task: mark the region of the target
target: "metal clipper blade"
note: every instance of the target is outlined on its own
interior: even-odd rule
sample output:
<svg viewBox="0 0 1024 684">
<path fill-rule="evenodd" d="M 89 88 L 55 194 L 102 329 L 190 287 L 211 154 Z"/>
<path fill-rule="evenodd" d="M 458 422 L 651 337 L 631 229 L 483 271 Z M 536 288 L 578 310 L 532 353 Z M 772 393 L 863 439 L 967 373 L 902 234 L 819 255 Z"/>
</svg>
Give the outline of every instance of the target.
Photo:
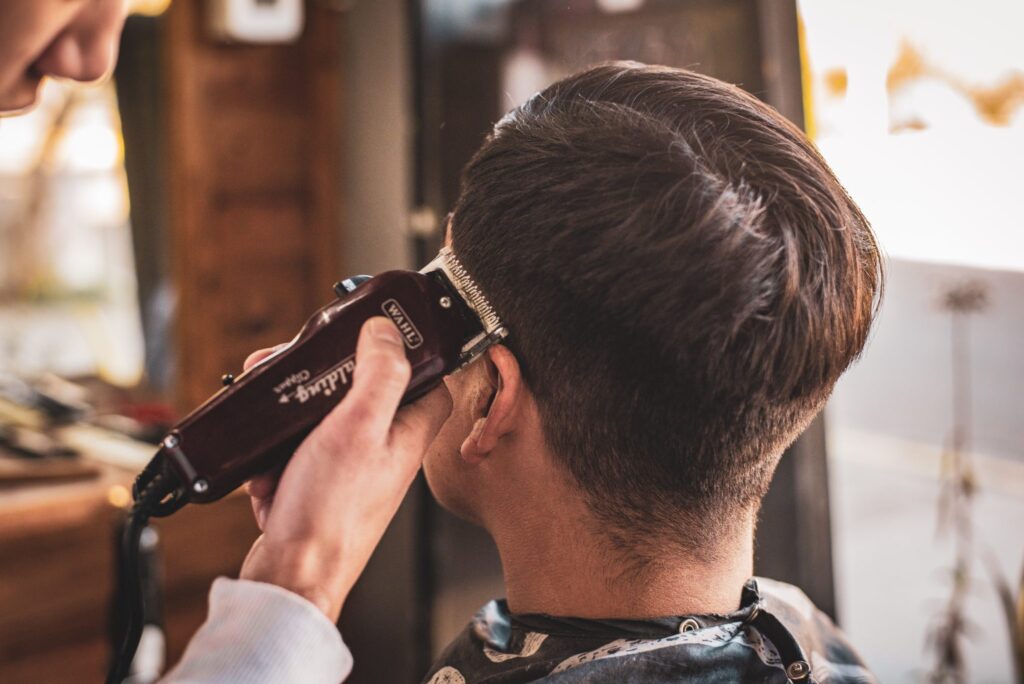
<svg viewBox="0 0 1024 684">
<path fill-rule="evenodd" d="M 499 342 L 507 336 L 508 332 L 496 311 L 465 268 L 448 247 L 443 247 L 435 259 L 422 269 L 422 273 L 439 270 L 445 275 L 465 303 L 479 319 L 483 330 L 480 334 L 467 341 L 462 350 L 462 366 L 466 365 L 476 359 L 487 347 Z"/>
</svg>

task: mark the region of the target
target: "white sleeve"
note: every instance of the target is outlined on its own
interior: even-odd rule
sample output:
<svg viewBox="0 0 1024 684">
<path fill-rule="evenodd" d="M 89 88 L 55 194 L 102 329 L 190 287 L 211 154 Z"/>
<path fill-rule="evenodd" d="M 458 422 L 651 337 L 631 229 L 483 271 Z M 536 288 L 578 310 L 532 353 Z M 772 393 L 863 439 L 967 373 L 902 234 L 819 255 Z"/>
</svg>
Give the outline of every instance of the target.
<svg viewBox="0 0 1024 684">
<path fill-rule="evenodd" d="M 352 657 L 335 625 L 310 602 L 294 593 L 269 583 L 218 578 L 211 588 L 208 619 L 193 637 L 178 665 L 162 680 L 161 684 L 245 683 L 250 684 L 298 682 L 314 684 L 337 684 L 347 677 L 352 667 Z"/>
</svg>

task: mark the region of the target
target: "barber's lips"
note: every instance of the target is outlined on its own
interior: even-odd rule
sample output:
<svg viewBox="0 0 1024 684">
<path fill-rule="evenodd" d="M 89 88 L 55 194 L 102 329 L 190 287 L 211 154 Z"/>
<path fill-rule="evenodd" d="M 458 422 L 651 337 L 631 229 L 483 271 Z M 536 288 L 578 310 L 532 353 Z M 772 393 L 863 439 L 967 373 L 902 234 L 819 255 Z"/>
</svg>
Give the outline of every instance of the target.
<svg viewBox="0 0 1024 684">
<path fill-rule="evenodd" d="M 0 115 L 16 112 L 33 106 L 37 99 L 40 86 L 45 76 L 39 69 L 32 65 L 25 72 L 19 82 L 5 92 L 0 92 Z"/>
<path fill-rule="evenodd" d="M 45 78 L 45 74 L 38 68 L 37 64 L 34 63 L 30 65 L 26 71 L 26 78 L 33 82 L 38 84 Z"/>
<path fill-rule="evenodd" d="M 37 96 L 39 88 L 46 76 L 44 73 L 33 64 L 27 69 L 25 76 L 28 85 Z"/>
</svg>

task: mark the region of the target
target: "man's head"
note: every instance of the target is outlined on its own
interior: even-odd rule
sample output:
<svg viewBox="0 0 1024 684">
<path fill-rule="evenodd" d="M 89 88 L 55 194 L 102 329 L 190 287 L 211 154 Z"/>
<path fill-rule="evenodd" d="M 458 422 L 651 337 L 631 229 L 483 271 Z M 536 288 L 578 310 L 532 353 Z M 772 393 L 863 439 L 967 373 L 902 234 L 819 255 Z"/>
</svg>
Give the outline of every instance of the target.
<svg viewBox="0 0 1024 684">
<path fill-rule="evenodd" d="M 685 70 L 613 63 L 559 81 L 501 120 L 466 169 L 450 229 L 452 247 L 511 330 L 506 347 L 451 381 L 455 412 L 426 460 L 427 476 L 440 500 L 473 520 L 488 518 L 482 458 L 502 449 L 502 439 L 529 425 L 522 411 L 508 414 L 501 392 L 535 409 L 537 430 L 554 466 L 579 493 L 617 545 L 638 546 L 655 539 L 672 539 L 691 551 L 709 547 L 758 508 L 781 453 L 822 406 L 834 384 L 865 344 L 881 286 L 881 259 L 868 223 L 803 134 L 775 111 L 739 89 Z M 487 426 L 496 414 L 502 425 Z"/>
<path fill-rule="evenodd" d="M 42 79 L 47 76 L 83 81 L 97 80 L 110 72 L 116 58 L 118 42 L 125 15 L 127 0 L 1 0 L 0 5 L 0 115 L 29 107 L 34 103 Z"/>
</svg>

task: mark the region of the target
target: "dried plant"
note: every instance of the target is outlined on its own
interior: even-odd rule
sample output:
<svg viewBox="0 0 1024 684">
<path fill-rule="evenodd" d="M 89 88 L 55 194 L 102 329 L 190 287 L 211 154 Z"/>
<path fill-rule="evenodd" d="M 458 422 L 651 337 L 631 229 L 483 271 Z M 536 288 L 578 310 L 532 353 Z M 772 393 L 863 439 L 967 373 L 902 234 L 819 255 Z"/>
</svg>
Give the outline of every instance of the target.
<svg viewBox="0 0 1024 684">
<path fill-rule="evenodd" d="M 942 461 L 942 485 L 939 502 L 939 533 L 952 535 L 954 548 L 951 593 L 928 635 L 928 643 L 936 659 L 927 679 L 932 683 L 960 684 L 966 681 L 964 641 L 974 631 L 965 614 L 966 604 L 972 585 L 971 571 L 979 546 L 974 534 L 973 504 L 978 491 L 976 476 L 970 450 L 971 401 L 969 339 L 970 315 L 984 310 L 988 302 L 987 288 L 982 282 L 970 281 L 951 288 L 943 298 L 943 306 L 951 315 L 953 427 Z M 1017 681 L 1024 683 L 1024 576 L 1018 586 L 1016 598 L 993 555 L 989 552 L 986 556 L 988 570 L 1006 615 Z"/>
<path fill-rule="evenodd" d="M 1024 567 L 1022 567 L 1021 575 L 1017 583 L 1015 596 L 1013 586 L 1007 578 L 994 555 L 990 551 L 985 557 L 987 569 L 998 596 L 1008 627 L 1011 644 L 1011 651 L 1013 655 L 1016 680 L 1019 684 L 1024 684 Z"/>
</svg>

